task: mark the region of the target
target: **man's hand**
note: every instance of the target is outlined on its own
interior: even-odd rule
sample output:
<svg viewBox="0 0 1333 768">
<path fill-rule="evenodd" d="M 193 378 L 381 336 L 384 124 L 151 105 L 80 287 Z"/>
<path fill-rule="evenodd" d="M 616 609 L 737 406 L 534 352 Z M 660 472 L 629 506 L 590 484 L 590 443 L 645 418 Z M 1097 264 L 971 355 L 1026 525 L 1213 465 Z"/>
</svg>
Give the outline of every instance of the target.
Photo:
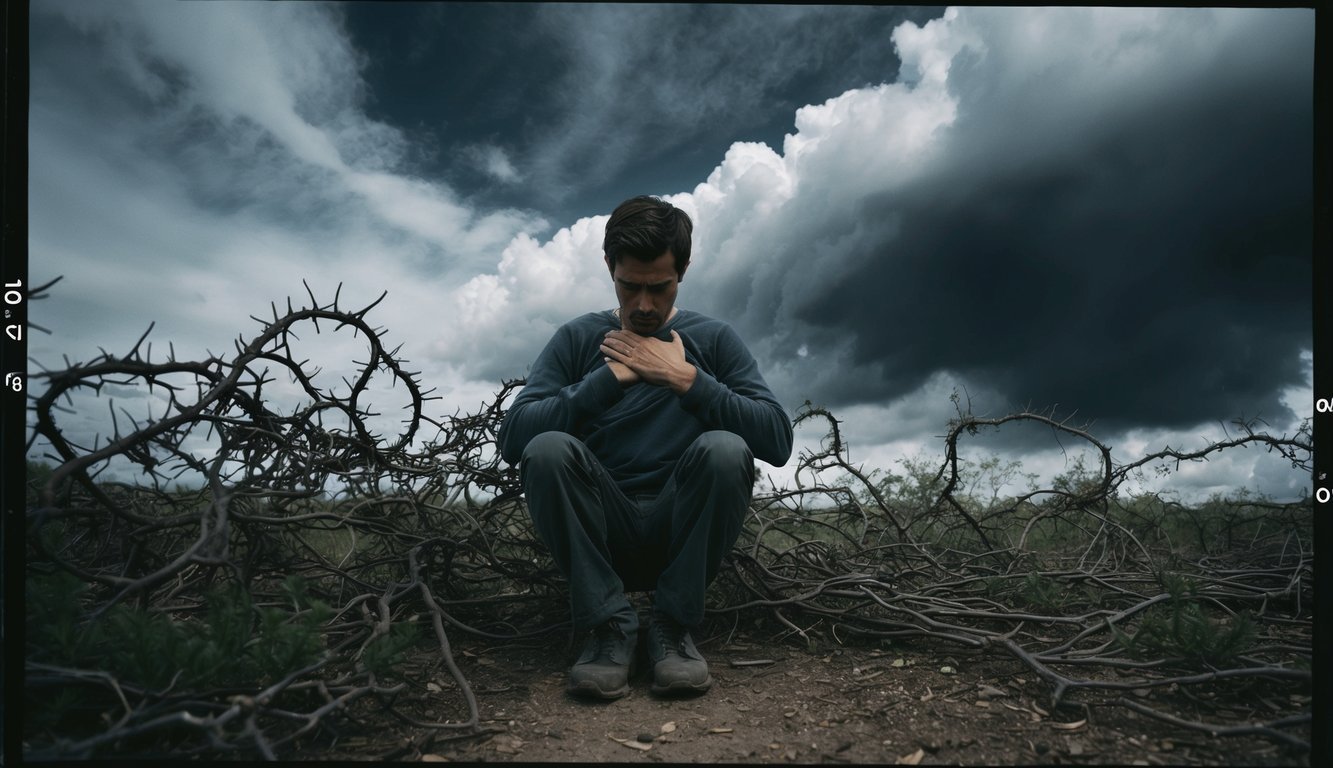
<svg viewBox="0 0 1333 768">
<path fill-rule="evenodd" d="M 638 374 L 624 364 L 615 361 L 606 356 L 605 360 L 607 365 L 612 371 L 621 387 L 626 387 L 639 382 L 641 380 Z"/>
<path fill-rule="evenodd" d="M 653 337 L 644 337 L 625 330 L 615 330 L 607 333 L 600 349 L 619 381 L 625 385 L 641 380 L 651 384 L 669 387 L 678 394 L 684 394 L 693 383 L 697 372 L 695 366 L 686 361 L 683 342 L 676 331 L 671 331 L 672 340 L 668 343 Z M 622 378 L 621 367 L 634 375 L 634 379 Z"/>
</svg>

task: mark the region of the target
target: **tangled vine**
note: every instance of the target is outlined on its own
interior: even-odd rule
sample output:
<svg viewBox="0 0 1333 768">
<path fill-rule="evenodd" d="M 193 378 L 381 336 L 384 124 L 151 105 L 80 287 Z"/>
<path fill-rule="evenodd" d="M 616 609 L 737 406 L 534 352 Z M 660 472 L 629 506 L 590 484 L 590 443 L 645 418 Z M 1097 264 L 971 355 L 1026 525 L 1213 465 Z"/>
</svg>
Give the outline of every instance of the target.
<svg viewBox="0 0 1333 768">
<path fill-rule="evenodd" d="M 237 339 L 232 354 L 193 361 L 154 358 L 146 334 L 129 351 L 39 374 L 47 387 L 32 398 L 29 455 L 55 464 L 30 463 L 26 556 L 25 754 L 33 760 L 135 754 L 272 759 L 336 734 L 352 712 L 378 712 L 418 729 L 424 742 L 386 747 L 386 760 L 408 754 L 426 741 L 482 734 L 477 697 L 454 657 L 449 638 L 460 633 L 506 643 L 568 627 L 563 582 L 533 537 L 514 468 L 501 463 L 494 442 L 506 402 L 523 382 L 508 381 L 475 412 L 433 419 L 425 410 L 435 398 L 367 316 L 379 301 L 353 311 L 311 296 L 307 307 L 274 308 L 254 337 Z M 1311 505 L 1248 499 L 1189 508 L 1162 495 L 1121 493 L 1127 481 L 1148 469 L 1250 448 L 1271 451 L 1308 473 L 1312 446 L 1307 426 L 1293 436 L 1271 436 L 1242 423 L 1239 436 L 1193 451 L 1167 448 L 1122 465 L 1087 429 L 1036 411 L 987 420 L 960 407 L 944 438 L 945 458 L 935 472 L 917 463 L 902 477 L 852 465 L 833 414 L 806 403 L 793 423 L 827 425 L 820 449 L 800 455 L 794 488 L 757 488 L 745 528 L 710 599 L 709 621 L 722 628 L 746 618 L 773 622 L 797 643 L 927 639 L 973 653 L 1005 655 L 1033 671 L 1049 689 L 1049 706 L 1117 706 L 1210 734 L 1258 734 L 1297 749 L 1308 748 L 1312 578 Z M 1022 493 L 976 493 L 982 478 L 1013 480 L 1018 469 L 989 463 L 979 470 L 959 454 L 965 438 L 1013 422 L 1034 423 L 1087 446 L 1099 464 Z M 308 333 L 348 335 L 366 346 L 353 374 L 331 384 L 298 350 Z M 60 420 L 79 413 L 74 400 L 110 402 L 110 432 L 87 445 L 74 442 Z M 1205 721 L 1195 703 L 1222 690 L 1244 691 L 1269 704 L 1267 710 Z M 446 711 L 431 721 L 413 720 L 395 702 L 430 685 Z M 405 402 L 396 435 L 371 403 L 387 389 Z M 427 648 L 439 659 L 426 678 L 402 673 L 403 654 Z M 146 397 L 160 412 L 145 416 L 115 404 Z M 101 478 L 112 468 L 137 472 L 137 482 Z"/>
</svg>

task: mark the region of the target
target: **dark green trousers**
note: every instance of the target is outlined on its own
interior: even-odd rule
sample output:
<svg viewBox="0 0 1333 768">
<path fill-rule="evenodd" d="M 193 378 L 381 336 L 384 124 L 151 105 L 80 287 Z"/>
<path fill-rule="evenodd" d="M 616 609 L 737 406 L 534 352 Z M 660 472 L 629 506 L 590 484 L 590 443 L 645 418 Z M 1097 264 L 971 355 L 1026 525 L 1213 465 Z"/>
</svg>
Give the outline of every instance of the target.
<svg viewBox="0 0 1333 768">
<path fill-rule="evenodd" d="M 682 455 L 660 493 L 626 497 L 586 445 L 567 433 L 548 432 L 538 435 L 526 447 L 519 468 L 528 506 L 537 534 L 569 582 L 573 625 L 578 632 L 613 620 L 628 632 L 639 624 L 625 591 L 654 591 L 654 608 L 687 627 L 696 627 L 703 619 L 705 590 L 738 537 L 747 510 L 754 481 L 754 459 L 744 440 L 732 432 L 712 431 L 700 435 Z"/>
</svg>

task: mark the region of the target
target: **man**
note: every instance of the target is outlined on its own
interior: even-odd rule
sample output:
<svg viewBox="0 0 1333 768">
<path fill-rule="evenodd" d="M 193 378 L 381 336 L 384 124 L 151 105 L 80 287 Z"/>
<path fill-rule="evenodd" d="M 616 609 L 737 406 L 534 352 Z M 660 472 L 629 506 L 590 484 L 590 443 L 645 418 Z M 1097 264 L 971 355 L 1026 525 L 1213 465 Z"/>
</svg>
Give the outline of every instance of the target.
<svg viewBox="0 0 1333 768">
<path fill-rule="evenodd" d="M 503 459 L 518 466 L 535 530 L 568 580 L 574 628 L 590 635 L 570 673 L 569 690 L 580 695 L 615 699 L 627 693 L 640 622 L 624 591 L 653 591 L 654 600 L 645 642 L 658 694 L 703 692 L 713 681 L 690 633 L 703 620 L 705 591 L 740 532 L 753 487 L 755 457 L 779 467 L 789 459 L 792 446 L 791 421 L 765 383 L 751 354 L 728 324 L 675 306 L 677 289 L 690 262 L 692 222 L 684 212 L 659 199 L 641 195 L 618 205 L 607 223 L 603 249 L 620 307 L 586 314 L 560 327 L 532 366 L 525 386 L 509 409 L 498 435 Z"/>
</svg>

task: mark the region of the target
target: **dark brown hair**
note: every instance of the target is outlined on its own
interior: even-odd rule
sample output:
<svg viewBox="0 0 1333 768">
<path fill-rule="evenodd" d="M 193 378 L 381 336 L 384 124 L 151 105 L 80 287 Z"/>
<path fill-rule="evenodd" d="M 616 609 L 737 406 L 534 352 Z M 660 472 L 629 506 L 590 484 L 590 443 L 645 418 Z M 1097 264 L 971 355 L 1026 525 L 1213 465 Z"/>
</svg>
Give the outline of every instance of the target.
<svg viewBox="0 0 1333 768">
<path fill-rule="evenodd" d="M 609 268 L 613 271 L 616 263 L 623 257 L 628 256 L 647 261 L 653 261 L 669 250 L 673 255 L 677 274 L 682 275 L 690 260 L 691 248 L 692 221 L 685 212 L 656 197 L 650 196 L 636 196 L 621 203 L 612 213 L 606 225 L 603 249 Z"/>
</svg>

